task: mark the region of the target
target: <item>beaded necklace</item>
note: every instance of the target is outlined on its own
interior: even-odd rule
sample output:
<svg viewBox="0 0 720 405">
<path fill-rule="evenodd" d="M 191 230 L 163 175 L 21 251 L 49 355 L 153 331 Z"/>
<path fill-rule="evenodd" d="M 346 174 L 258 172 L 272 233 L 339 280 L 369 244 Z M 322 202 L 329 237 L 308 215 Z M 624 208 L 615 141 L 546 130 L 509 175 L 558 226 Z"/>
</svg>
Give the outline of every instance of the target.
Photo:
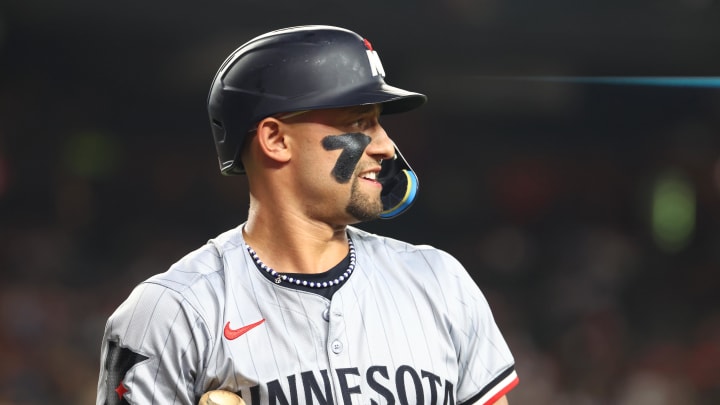
<svg viewBox="0 0 720 405">
<path fill-rule="evenodd" d="M 318 282 L 303 280 L 284 274 L 280 274 L 270 267 L 263 263 L 255 251 L 248 245 L 247 248 L 248 252 L 258 266 L 273 277 L 276 284 L 279 284 L 284 281 L 298 285 L 314 288 L 323 288 L 341 284 L 346 281 L 354 270 L 356 262 L 356 255 L 354 245 L 351 239 L 349 237 L 348 239 L 350 262 L 348 268 L 343 274 L 331 281 Z"/>
</svg>

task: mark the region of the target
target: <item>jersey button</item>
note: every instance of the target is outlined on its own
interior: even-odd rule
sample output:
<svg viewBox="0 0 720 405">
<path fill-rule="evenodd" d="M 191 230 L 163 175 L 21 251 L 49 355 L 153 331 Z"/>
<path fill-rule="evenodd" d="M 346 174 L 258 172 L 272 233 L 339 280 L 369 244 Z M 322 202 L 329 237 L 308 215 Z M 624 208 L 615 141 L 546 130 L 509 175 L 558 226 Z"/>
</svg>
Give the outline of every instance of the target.
<svg viewBox="0 0 720 405">
<path fill-rule="evenodd" d="M 341 342 L 337 340 L 336 340 L 331 343 L 331 350 L 336 354 L 338 354 L 342 352 L 343 346 Z"/>
<path fill-rule="evenodd" d="M 325 321 L 329 321 L 330 317 L 330 312 L 329 308 L 327 308 L 322 312 L 322 316 Z"/>
</svg>

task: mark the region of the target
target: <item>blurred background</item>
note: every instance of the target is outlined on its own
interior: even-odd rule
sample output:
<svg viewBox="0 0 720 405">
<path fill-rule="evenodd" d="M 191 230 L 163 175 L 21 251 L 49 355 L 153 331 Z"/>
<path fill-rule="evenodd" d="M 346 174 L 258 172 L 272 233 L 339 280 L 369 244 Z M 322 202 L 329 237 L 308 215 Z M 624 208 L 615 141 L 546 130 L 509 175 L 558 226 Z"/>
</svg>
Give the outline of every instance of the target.
<svg viewBox="0 0 720 405">
<path fill-rule="evenodd" d="M 94 1 L 4 0 L 0 7 L 0 404 L 94 404 L 104 321 L 139 281 L 164 270 L 190 250 L 245 220 L 247 203 L 245 178 L 220 176 L 204 104 L 212 77 L 227 55 L 246 40 L 272 29 L 305 24 L 329 24 L 347 27 L 370 39 L 382 59 L 390 84 L 427 94 L 430 102 L 420 110 L 386 118 L 384 124 L 420 177 L 421 190 L 414 208 L 396 219 L 363 224 L 363 229 L 447 250 L 460 259 L 483 289 L 516 358 L 521 384 L 509 394 L 510 404 L 719 404 L 720 396 L 720 88 L 602 84 L 531 80 L 543 76 L 720 76 L 720 3 L 716 0 L 549 1 L 505 0 L 285 1 Z"/>
</svg>

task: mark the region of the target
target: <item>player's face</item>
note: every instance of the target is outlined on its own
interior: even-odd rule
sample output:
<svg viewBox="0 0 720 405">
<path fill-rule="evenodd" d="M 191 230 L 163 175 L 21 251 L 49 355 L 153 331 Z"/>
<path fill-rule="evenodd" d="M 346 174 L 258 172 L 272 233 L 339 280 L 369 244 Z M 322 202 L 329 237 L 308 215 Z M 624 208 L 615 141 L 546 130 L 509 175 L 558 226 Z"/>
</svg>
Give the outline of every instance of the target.
<svg viewBox="0 0 720 405">
<path fill-rule="evenodd" d="M 380 107 L 375 105 L 310 111 L 294 119 L 293 129 L 303 134 L 298 137 L 300 153 L 293 156 L 300 171 L 300 178 L 305 182 L 306 201 L 313 204 L 307 210 L 314 215 L 335 215 L 337 219 L 328 218 L 328 220 L 346 223 L 376 219 L 383 210 L 380 194 L 382 186 L 376 179 L 381 167 L 380 160 L 393 158 L 394 152 L 394 145 L 379 122 Z"/>
</svg>

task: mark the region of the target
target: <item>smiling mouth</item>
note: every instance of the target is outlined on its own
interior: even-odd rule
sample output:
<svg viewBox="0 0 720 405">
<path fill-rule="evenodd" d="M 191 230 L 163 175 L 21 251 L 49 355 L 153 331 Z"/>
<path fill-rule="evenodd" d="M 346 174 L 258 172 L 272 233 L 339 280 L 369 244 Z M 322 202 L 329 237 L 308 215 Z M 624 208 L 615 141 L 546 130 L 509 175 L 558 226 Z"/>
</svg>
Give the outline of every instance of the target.
<svg viewBox="0 0 720 405">
<path fill-rule="evenodd" d="M 365 173 L 360 176 L 361 178 L 375 182 L 377 182 L 377 172 L 368 172 L 366 173 Z"/>
<path fill-rule="evenodd" d="M 378 182 L 378 177 L 379 171 L 374 170 L 372 171 L 364 172 L 359 175 L 360 179 L 372 184 L 375 187 L 382 188 L 382 183 Z"/>
</svg>

